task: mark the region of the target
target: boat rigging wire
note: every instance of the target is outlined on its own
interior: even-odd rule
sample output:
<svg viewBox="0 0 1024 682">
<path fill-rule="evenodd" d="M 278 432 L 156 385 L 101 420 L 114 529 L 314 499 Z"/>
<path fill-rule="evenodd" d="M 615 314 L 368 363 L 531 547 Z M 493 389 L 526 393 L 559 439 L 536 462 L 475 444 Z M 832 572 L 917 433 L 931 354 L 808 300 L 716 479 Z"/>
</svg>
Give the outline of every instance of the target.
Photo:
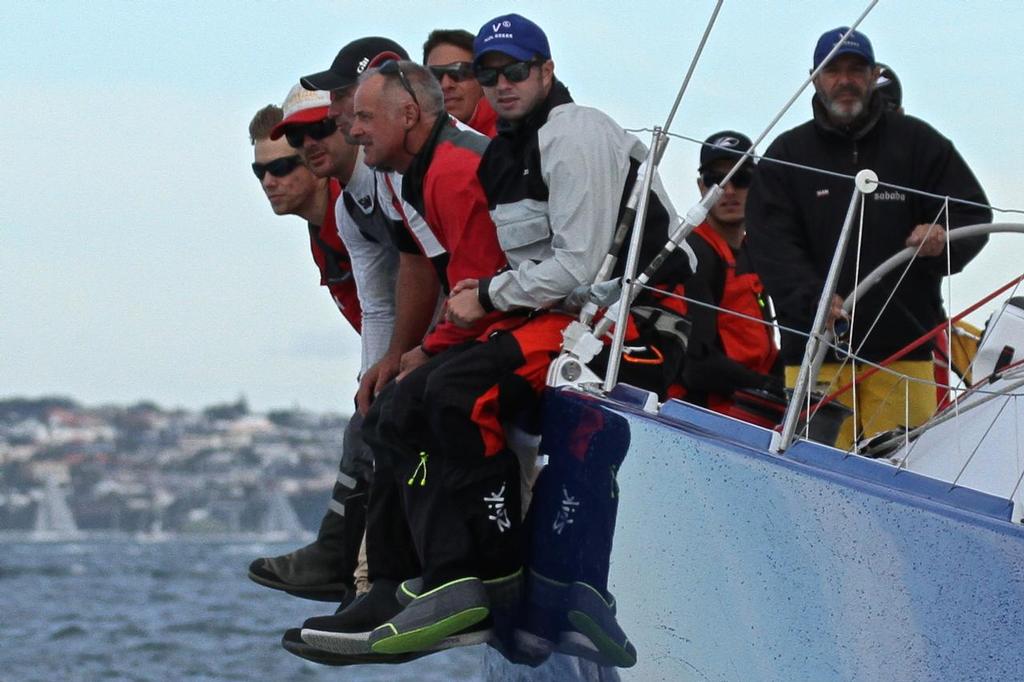
<svg viewBox="0 0 1024 682">
<path fill-rule="evenodd" d="M 954 479 L 951 485 L 951 490 L 956 487 L 958 482 L 975 456 L 989 434 L 999 420 L 999 418 L 1010 403 L 1010 400 L 1006 400 L 993 418 L 983 434 L 966 460 L 957 475 Z"/>
<path fill-rule="evenodd" d="M 593 336 L 599 339 L 606 334 L 617 321 L 622 321 L 616 327 L 609 355 L 603 386 L 604 391 L 609 391 L 616 381 L 624 341 L 626 317 L 638 285 L 646 284 L 670 255 L 706 217 L 707 213 L 721 195 L 722 189 L 750 156 L 755 146 L 765 138 L 805 89 L 841 48 L 844 42 L 877 4 L 879 0 L 871 0 L 867 7 L 811 73 L 756 139 L 751 147 L 736 162 L 721 181 L 709 188 L 698 204 L 691 208 L 678 228 L 670 234 L 668 241 L 638 277 L 629 265 L 633 252 L 639 249 L 643 223 L 646 216 L 646 196 L 641 196 L 631 242 L 630 254 L 627 258 L 627 267 L 622 277 L 622 289 L 618 302 L 609 306 L 608 313 L 594 328 Z M 668 132 L 655 127 L 649 159 L 653 157 L 659 146 L 663 146 Z M 617 315 L 611 314 L 613 308 L 617 310 Z M 653 169 L 648 169 L 648 174 L 653 174 Z"/>
<path fill-rule="evenodd" d="M 888 307 L 895 295 L 896 291 L 903 282 L 917 258 L 926 241 L 942 217 L 943 213 L 948 206 L 948 201 L 931 222 L 924 238 L 914 249 L 913 253 L 896 282 L 891 288 L 889 293 L 868 330 L 863 336 L 860 344 L 856 350 L 859 354 L 864 344 L 879 322 L 883 313 Z M 861 296 L 854 296 L 852 305 L 855 306 Z M 948 234 L 951 230 L 946 229 L 948 247 L 949 240 Z M 859 277 L 855 277 L 854 282 L 860 282 Z M 947 277 L 951 274 L 947 271 Z M 948 213 L 946 216 L 948 224 Z"/>
<path fill-rule="evenodd" d="M 649 196 L 654 178 L 654 173 L 663 155 L 668 139 L 665 134 L 669 129 L 688 86 L 724 0 L 718 0 L 705 29 L 663 128 L 656 128 L 652 133 L 651 145 L 642 168 L 642 176 L 638 173 L 637 179 L 643 178 L 642 182 L 634 184 L 622 219 L 617 227 L 609 250 L 593 284 L 603 283 L 610 275 L 618 259 L 618 255 L 632 222 L 633 232 L 622 278 L 622 288 L 618 304 L 619 319 L 625 320 L 634 295 L 634 282 L 643 230 L 647 215 Z M 625 324 L 617 325 L 613 337 L 603 383 L 603 390 L 609 392 L 616 383 L 625 340 Z M 593 302 L 588 302 L 580 312 L 579 321 L 585 325 L 589 325 L 598 308 Z M 603 333 L 593 335 L 600 339 Z"/>
<path fill-rule="evenodd" d="M 966 406 L 962 406 L 958 413 L 941 415 L 918 427 L 909 431 L 907 436 L 912 442 L 910 448 L 899 464 L 898 469 L 902 469 L 909 460 L 920 441 L 915 438 L 926 431 L 950 420 L 957 418 L 999 397 L 1020 397 L 1020 393 L 1014 393 L 1015 389 L 1024 387 L 1024 378 L 1007 385 L 1005 390 L 995 391 L 985 391 L 972 388 L 970 392 L 979 394 L 983 396 L 976 401 Z M 1019 369 L 1023 365 L 1024 361 L 1019 361 L 1011 366 L 1015 369 Z"/>
<path fill-rule="evenodd" d="M 860 376 L 855 375 L 854 380 L 833 391 L 818 402 L 815 408 L 815 412 L 847 391 L 857 383 L 880 371 L 887 371 L 893 374 L 900 374 L 886 367 L 921 345 L 941 331 L 946 323 L 941 323 L 925 334 L 876 365 L 872 363 L 873 367 Z M 1013 286 L 1014 292 L 1024 278 L 1023 273 L 955 316 L 953 320 L 958 321 L 1003 292 Z M 980 387 L 982 381 L 977 381 L 972 391 L 985 394 L 1000 395 L 1006 393 L 1001 391 L 984 391 L 974 390 Z M 960 386 L 944 385 L 935 382 L 934 386 L 956 391 L 960 390 Z M 933 414 L 933 419 L 926 423 L 921 428 L 933 426 L 946 420 L 936 421 Z M 958 417 L 960 413 L 959 403 L 954 403 L 954 417 Z M 903 377 L 918 383 L 929 383 L 919 379 L 909 377 Z M 1003 314 L 1001 308 L 999 315 Z"/>
<path fill-rule="evenodd" d="M 1001 207 L 951 196 L 938 194 L 878 179 L 877 183 L 878 187 L 902 191 L 929 198 L 938 199 L 972 207 L 989 209 L 993 212 L 1024 215 L 1024 209 Z M 764 162 L 781 165 L 820 174 L 854 181 L 856 176 L 848 174 L 770 157 L 750 152 L 749 157 L 760 163 Z M 702 140 L 678 133 L 668 132 L 666 135 L 705 146 L 710 146 Z M 625 129 L 632 133 L 639 133 L 652 132 L 651 128 Z"/>
<path fill-rule="evenodd" d="M 777 327 L 782 331 L 806 338 L 810 336 L 809 332 L 773 323 L 759 318 L 734 311 L 709 303 L 647 285 L 638 284 L 638 288 L 653 292 L 662 296 L 684 301 L 690 304 L 731 315 L 770 327 Z M 875 363 L 859 356 L 858 362 L 869 367 L 872 373 L 883 372 L 896 376 L 905 376 L 893 370 L 881 363 Z M 936 388 L 953 388 L 949 385 L 914 377 L 906 377 L 910 381 L 920 384 L 929 385 Z M 845 385 L 820 401 L 823 402 L 834 400 L 841 394 L 849 390 L 850 385 Z M 985 394 L 1006 395 L 1004 391 L 985 391 L 976 386 L 970 389 L 974 392 Z M 839 346 L 830 342 L 823 344 L 836 351 L 844 350 Z M 1019 280 L 1024 280 L 1024 275 L 1020 275 Z M 969 310 L 962 314 L 969 314 Z"/>
<path fill-rule="evenodd" d="M 666 135 L 669 131 L 684 94 L 687 89 L 699 59 L 703 51 L 719 13 L 724 0 L 717 0 L 717 2 L 693 57 L 690 63 L 686 74 L 662 129 Z"/>
<path fill-rule="evenodd" d="M 1017 457 L 1017 466 L 1022 472 L 1018 478 L 1008 498 L 1011 502 L 1016 494 L 1024 478 L 1024 467 L 1021 466 L 1020 428 L 1019 419 L 1020 421 L 1020 413 L 1017 404 L 1018 397 L 1014 395 L 1015 433 L 1015 438 Z"/>
</svg>

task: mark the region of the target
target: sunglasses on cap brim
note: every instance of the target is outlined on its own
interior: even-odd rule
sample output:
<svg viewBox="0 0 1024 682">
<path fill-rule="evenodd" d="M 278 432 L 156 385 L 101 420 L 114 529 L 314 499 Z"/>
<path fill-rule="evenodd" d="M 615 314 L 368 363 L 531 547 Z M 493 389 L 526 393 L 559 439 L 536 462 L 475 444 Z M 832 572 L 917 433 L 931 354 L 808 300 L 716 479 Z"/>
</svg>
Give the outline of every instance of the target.
<svg viewBox="0 0 1024 682">
<path fill-rule="evenodd" d="M 337 124 L 333 118 L 325 118 L 313 123 L 289 126 L 285 130 L 284 135 L 289 145 L 294 148 L 301 148 L 306 136 L 318 141 L 323 139 L 335 133 L 337 129 Z"/>
<path fill-rule="evenodd" d="M 296 155 L 285 157 L 281 157 L 265 163 L 252 163 L 251 167 L 256 177 L 261 181 L 263 181 L 267 173 L 274 177 L 280 178 L 288 175 L 303 164 L 301 157 Z"/>
</svg>

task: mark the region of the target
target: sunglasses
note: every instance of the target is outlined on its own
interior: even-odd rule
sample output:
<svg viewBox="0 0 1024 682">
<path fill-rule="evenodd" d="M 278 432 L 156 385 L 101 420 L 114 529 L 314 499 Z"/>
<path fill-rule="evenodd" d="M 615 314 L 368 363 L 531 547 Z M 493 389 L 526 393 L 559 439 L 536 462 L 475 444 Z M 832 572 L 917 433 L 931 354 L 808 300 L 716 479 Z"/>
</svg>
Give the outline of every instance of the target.
<svg viewBox="0 0 1024 682">
<path fill-rule="evenodd" d="M 472 64 L 469 62 L 455 62 L 446 65 L 430 66 L 428 68 L 435 78 L 440 82 L 444 76 L 448 76 L 454 83 L 460 83 L 475 78 Z"/>
<path fill-rule="evenodd" d="M 543 64 L 541 60 L 534 59 L 529 61 L 516 61 L 500 67 L 491 68 L 479 66 L 474 66 L 474 72 L 479 85 L 486 87 L 492 87 L 497 85 L 499 75 L 503 75 L 511 83 L 517 83 L 525 81 L 528 77 L 533 66 Z"/>
<path fill-rule="evenodd" d="M 378 71 L 381 75 L 390 76 L 397 75 L 402 86 L 411 97 L 418 108 L 420 107 L 417 97 L 398 62 L 394 60 L 387 60 L 379 67 Z"/>
<path fill-rule="evenodd" d="M 738 189 L 745 189 L 750 187 L 753 179 L 753 171 L 749 168 L 741 168 L 731 177 L 730 182 Z M 705 171 L 701 173 L 701 179 L 705 187 L 709 188 L 716 184 L 720 184 L 726 178 L 726 173 L 711 171 Z"/>
<path fill-rule="evenodd" d="M 309 124 L 290 126 L 286 129 L 284 134 L 289 145 L 294 148 L 301 148 L 306 136 L 318 141 L 323 139 L 335 133 L 337 129 L 337 124 L 333 118 L 325 118 L 317 122 Z"/>
<path fill-rule="evenodd" d="M 297 155 L 278 158 L 266 163 L 252 163 L 252 169 L 257 178 L 262 182 L 267 172 L 274 177 L 281 178 L 286 176 L 293 172 L 296 168 L 302 165 L 301 157 Z"/>
</svg>

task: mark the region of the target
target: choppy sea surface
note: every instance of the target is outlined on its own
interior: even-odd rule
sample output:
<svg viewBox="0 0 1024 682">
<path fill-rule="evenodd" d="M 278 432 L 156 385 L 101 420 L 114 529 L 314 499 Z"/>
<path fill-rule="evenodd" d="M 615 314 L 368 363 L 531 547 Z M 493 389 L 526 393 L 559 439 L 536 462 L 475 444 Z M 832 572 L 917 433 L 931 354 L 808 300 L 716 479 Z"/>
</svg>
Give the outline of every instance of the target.
<svg viewBox="0 0 1024 682">
<path fill-rule="evenodd" d="M 294 545 L 173 541 L 146 544 L 128 540 L 63 543 L 0 542 L 0 682 L 129 680 L 134 681 L 193 680 L 197 681 L 256 680 L 271 682 L 333 680 L 415 680 L 419 682 L 480 679 L 481 647 L 447 651 L 401 666 L 326 667 L 305 661 L 286 652 L 279 644 L 284 629 L 300 626 L 306 617 L 334 613 L 334 604 L 303 600 L 257 586 L 245 577 L 251 559 L 290 551 Z"/>
</svg>

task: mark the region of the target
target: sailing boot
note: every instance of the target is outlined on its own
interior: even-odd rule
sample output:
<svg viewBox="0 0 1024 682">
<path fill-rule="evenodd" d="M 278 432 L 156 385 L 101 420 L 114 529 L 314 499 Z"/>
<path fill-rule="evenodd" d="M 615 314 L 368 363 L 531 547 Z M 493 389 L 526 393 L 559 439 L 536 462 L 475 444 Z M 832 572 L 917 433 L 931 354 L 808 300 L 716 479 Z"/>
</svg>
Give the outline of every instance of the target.
<svg viewBox="0 0 1024 682">
<path fill-rule="evenodd" d="M 372 631 L 399 613 L 403 609 L 395 597 L 397 581 L 379 578 L 373 582 L 370 591 L 356 598 L 351 605 L 333 615 L 310 618 L 305 621 L 300 633 L 301 639 L 308 644 L 325 651 L 343 655 L 370 654 L 371 650 L 368 640 Z"/>
<path fill-rule="evenodd" d="M 609 593 L 605 594 L 584 582 L 575 582 L 568 588 L 567 619 L 572 628 L 561 631 L 557 651 L 576 656 L 601 664 L 624 668 L 635 666 L 638 653 L 616 620 L 616 609 L 614 597 Z"/>
<path fill-rule="evenodd" d="M 527 595 L 523 610 L 514 630 L 514 642 L 516 651 L 522 656 L 536 660 L 543 661 L 553 652 L 560 637 L 559 633 L 567 628 L 565 617 L 568 591 L 568 584 L 544 577 L 532 569 L 528 573 Z"/>
<path fill-rule="evenodd" d="M 451 581 L 417 596 L 403 609 L 374 630 L 368 639 L 372 652 L 384 654 L 394 654 L 432 650 L 446 639 L 460 633 L 467 633 L 463 644 L 480 643 L 487 641 L 491 634 L 489 628 L 474 628 L 489 616 L 489 603 L 483 582 L 472 576 Z"/>
<path fill-rule="evenodd" d="M 348 479 L 354 485 L 342 495 L 337 494 L 343 474 L 339 471 L 339 480 L 329 509 L 322 522 L 316 541 L 282 556 L 257 558 L 249 566 L 248 578 L 261 585 L 283 591 L 301 598 L 329 602 L 346 602 L 352 599 L 354 573 L 365 523 L 365 484 Z M 342 497 L 344 504 L 338 503 L 338 497 Z"/>
<path fill-rule="evenodd" d="M 346 655 L 320 649 L 305 642 L 301 637 L 301 628 L 291 628 L 284 633 L 281 643 L 283 648 L 290 653 L 296 656 L 319 664 L 331 666 L 342 666 L 366 664 L 401 664 L 428 655 L 434 652 L 419 652 L 389 656 L 380 654 L 356 654 Z"/>
<path fill-rule="evenodd" d="M 490 614 L 487 618 L 445 639 L 445 648 L 452 646 L 467 646 L 485 641 L 512 663 L 529 665 L 535 667 L 544 661 L 550 652 L 550 646 L 540 658 L 529 652 L 521 652 L 515 644 L 514 637 L 515 627 L 521 617 L 525 588 L 524 572 L 521 568 L 509 576 L 483 581 L 490 606 Z M 423 581 L 421 577 L 401 582 L 396 593 L 396 598 L 404 608 L 423 592 Z"/>
</svg>

